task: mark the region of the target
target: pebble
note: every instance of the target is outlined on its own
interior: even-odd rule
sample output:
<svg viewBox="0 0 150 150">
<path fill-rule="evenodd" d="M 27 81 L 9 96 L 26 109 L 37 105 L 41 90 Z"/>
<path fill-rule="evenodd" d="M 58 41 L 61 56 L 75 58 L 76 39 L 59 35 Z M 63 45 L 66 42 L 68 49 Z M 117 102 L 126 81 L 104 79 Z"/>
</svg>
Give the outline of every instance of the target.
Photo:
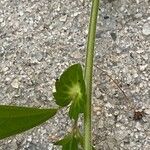
<svg viewBox="0 0 150 150">
<path fill-rule="evenodd" d="M 96 91 L 95 92 L 96 98 L 99 98 L 101 95 L 101 93 L 98 88 L 94 90 Z"/>
<path fill-rule="evenodd" d="M 148 64 L 144 64 L 146 65 L 140 65 L 140 70 L 143 71 L 147 68 Z"/>
<path fill-rule="evenodd" d="M 54 144 L 53 143 L 49 143 L 48 148 L 48 150 L 54 150 Z"/>
<path fill-rule="evenodd" d="M 83 56 L 80 52 L 79 50 L 76 50 L 71 53 L 71 57 L 78 59 L 82 58 Z"/>
<path fill-rule="evenodd" d="M 150 107 L 149 109 L 145 109 L 145 113 L 149 115 L 150 115 Z"/>
<path fill-rule="evenodd" d="M 43 59 L 43 55 L 42 52 L 39 52 L 35 54 L 35 58 L 39 61 L 41 61 Z"/>
<path fill-rule="evenodd" d="M 116 33 L 112 33 L 114 32 L 110 33 L 111 36 L 114 41 L 116 41 L 117 37 Z"/>
<path fill-rule="evenodd" d="M 66 22 L 67 18 L 67 15 L 63 15 L 65 16 L 61 16 L 59 20 L 62 22 Z"/>
<path fill-rule="evenodd" d="M 128 134 L 129 133 L 125 131 L 127 130 L 119 130 L 121 131 L 117 131 L 115 135 L 116 140 L 119 141 L 123 140 Z"/>
<path fill-rule="evenodd" d="M 7 67 L 3 67 L 2 70 L 5 72 L 9 70 L 10 69 L 6 66 Z"/>
<path fill-rule="evenodd" d="M 140 2 L 140 0 L 136 0 L 136 3 L 139 4 Z"/>
<path fill-rule="evenodd" d="M 14 79 L 11 84 L 12 87 L 18 89 L 19 87 L 19 83 L 18 79 Z"/>
<path fill-rule="evenodd" d="M 149 34 L 150 36 L 150 22 L 148 22 L 144 24 L 143 27 L 142 31 L 144 35 L 148 36 Z"/>
<path fill-rule="evenodd" d="M 136 18 L 141 18 L 142 17 L 142 13 L 138 13 L 136 14 L 135 15 Z"/>
<path fill-rule="evenodd" d="M 96 114 L 97 116 L 101 115 L 101 111 L 97 111 Z"/>
<path fill-rule="evenodd" d="M 146 54 L 142 55 L 143 59 L 148 60 L 149 59 L 149 55 L 145 53 Z"/>
<path fill-rule="evenodd" d="M 104 123 L 103 120 L 99 120 L 98 123 L 98 128 L 103 128 L 104 127 Z"/>
<path fill-rule="evenodd" d="M 139 130 L 140 131 L 144 130 L 143 129 L 143 127 L 140 122 L 136 122 L 135 128 Z"/>
<path fill-rule="evenodd" d="M 1 24 L 1 27 L 4 27 L 6 24 L 4 20 Z"/>
<path fill-rule="evenodd" d="M 142 49 L 140 49 L 136 51 L 139 55 L 140 54 L 144 52 L 144 49 L 140 48 Z"/>
<path fill-rule="evenodd" d="M 86 0 L 81 0 L 79 1 L 83 4 L 85 1 Z"/>
<path fill-rule="evenodd" d="M 2 18 L 0 18 L 0 23 L 2 23 L 4 19 Z"/>
</svg>

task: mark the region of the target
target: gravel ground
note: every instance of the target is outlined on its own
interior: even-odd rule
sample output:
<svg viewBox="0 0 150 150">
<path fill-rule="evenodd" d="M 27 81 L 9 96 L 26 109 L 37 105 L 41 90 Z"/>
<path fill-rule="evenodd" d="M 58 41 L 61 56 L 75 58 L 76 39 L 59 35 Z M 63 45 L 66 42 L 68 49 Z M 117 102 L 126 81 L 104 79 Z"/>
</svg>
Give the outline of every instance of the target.
<svg viewBox="0 0 150 150">
<path fill-rule="evenodd" d="M 96 150 L 150 150 L 150 0 L 102 0 L 100 8 L 96 38 L 96 48 L 94 70 L 93 113 L 93 139 Z M 89 0 L 85 2 L 82 0 L 1 0 L 0 3 L 0 104 L 10 104 L 22 106 L 50 107 L 55 105 L 52 93 L 54 86 L 55 80 L 63 70 L 73 63 L 77 62 L 84 63 L 85 59 L 85 54 L 87 33 L 91 4 Z M 64 136 L 64 134 L 70 130 L 70 121 L 66 115 L 66 110 L 62 110 L 57 116 L 38 127 L 19 135 L 0 141 L 0 150 L 59 150 L 59 148 L 53 146 L 52 142 Z M 137 120 L 134 116 L 134 111 L 143 111 L 146 113 L 141 119 Z M 102 70 L 106 71 L 118 84 L 121 87 L 128 98 L 126 98 L 121 91 L 110 78 Z"/>
</svg>

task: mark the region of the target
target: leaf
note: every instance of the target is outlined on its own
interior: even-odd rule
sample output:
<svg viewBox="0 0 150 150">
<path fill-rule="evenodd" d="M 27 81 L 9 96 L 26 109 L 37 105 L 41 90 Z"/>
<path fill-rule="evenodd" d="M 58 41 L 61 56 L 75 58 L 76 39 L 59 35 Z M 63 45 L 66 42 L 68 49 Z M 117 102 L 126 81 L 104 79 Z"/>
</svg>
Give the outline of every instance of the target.
<svg viewBox="0 0 150 150">
<path fill-rule="evenodd" d="M 57 109 L 46 109 L 32 108 L 24 107 L 12 106 L 0 105 L 0 139 L 2 139 L 15 134 L 20 133 L 36 126 L 39 125 L 55 115 L 57 111 Z"/>
<path fill-rule="evenodd" d="M 67 144 L 63 146 L 62 150 L 78 150 L 78 143 L 76 139 L 76 138 L 73 137 Z"/>
<path fill-rule="evenodd" d="M 56 145 L 64 145 L 68 143 L 72 138 L 72 134 L 69 134 L 67 135 L 62 139 L 54 143 Z"/>
<path fill-rule="evenodd" d="M 63 107 L 68 105 L 71 104 L 69 112 L 69 115 L 72 120 L 72 118 L 76 120 L 77 120 L 79 113 L 83 113 L 84 112 L 84 108 L 86 99 L 85 88 L 85 83 L 83 77 L 83 73 L 82 68 L 80 64 L 74 64 L 64 71 L 62 75 L 61 74 L 60 79 L 57 79 L 55 85 L 56 91 L 57 92 L 53 93 L 54 97 L 56 100 L 57 105 L 62 106 L 64 106 Z"/>
<path fill-rule="evenodd" d="M 76 138 L 75 138 L 73 134 L 70 134 L 66 136 L 61 140 L 56 142 L 55 145 L 61 145 L 62 146 L 62 150 L 78 150 L 78 142 Z"/>
<path fill-rule="evenodd" d="M 84 150 L 84 139 L 80 132 L 78 130 L 75 134 L 71 133 L 67 135 L 62 139 L 58 141 L 55 143 L 53 144 L 58 145 L 62 146 L 62 150 Z M 95 149 L 92 145 L 92 150 L 96 150 Z"/>
</svg>

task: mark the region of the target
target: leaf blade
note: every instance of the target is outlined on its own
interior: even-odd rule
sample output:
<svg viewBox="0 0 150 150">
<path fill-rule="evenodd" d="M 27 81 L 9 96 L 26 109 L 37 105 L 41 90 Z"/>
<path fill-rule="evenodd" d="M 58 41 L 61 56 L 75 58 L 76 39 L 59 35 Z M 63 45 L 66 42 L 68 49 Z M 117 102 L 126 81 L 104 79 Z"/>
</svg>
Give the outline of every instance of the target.
<svg viewBox="0 0 150 150">
<path fill-rule="evenodd" d="M 39 125 L 55 115 L 57 111 L 57 109 L 43 109 L 27 107 L 11 106 L 4 105 L 0 105 L 0 139 L 2 139 L 10 136 L 13 135 L 23 132 L 36 126 Z"/>
<path fill-rule="evenodd" d="M 82 68 L 80 64 L 75 64 L 66 69 L 60 77 L 60 79 L 57 79 L 55 84 L 56 92 L 54 93 L 53 94 L 56 101 L 56 104 L 63 107 L 69 105 L 71 102 L 69 113 L 70 118 L 76 120 L 78 119 L 79 114 L 84 112 L 84 108 L 86 100 L 85 83 L 84 81 Z"/>
<path fill-rule="evenodd" d="M 62 140 L 60 140 L 53 144 L 58 145 L 62 146 L 62 150 L 78 150 L 78 146 L 79 144 L 77 140 L 74 136 L 73 134 L 68 134 L 70 135 L 66 135 Z"/>
</svg>

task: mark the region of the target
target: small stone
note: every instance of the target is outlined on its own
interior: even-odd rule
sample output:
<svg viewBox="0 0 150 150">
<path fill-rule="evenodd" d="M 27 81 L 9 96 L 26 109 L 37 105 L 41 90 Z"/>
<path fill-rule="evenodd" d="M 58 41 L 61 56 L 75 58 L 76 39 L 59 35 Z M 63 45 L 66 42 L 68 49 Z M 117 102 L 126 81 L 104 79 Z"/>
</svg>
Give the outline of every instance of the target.
<svg viewBox="0 0 150 150">
<path fill-rule="evenodd" d="M 144 128 L 142 126 L 138 121 L 135 126 L 135 128 L 139 130 L 140 131 Z"/>
<path fill-rule="evenodd" d="M 116 41 L 117 37 L 116 33 L 112 33 L 114 32 L 110 33 L 111 36 L 114 41 Z"/>
<path fill-rule="evenodd" d="M 115 122 L 113 118 L 108 118 L 108 124 L 110 125 L 114 125 Z M 108 116 L 113 116 L 111 114 Z"/>
<path fill-rule="evenodd" d="M 113 105 L 112 104 L 108 102 L 108 104 L 107 102 L 105 106 L 108 108 L 113 108 Z"/>
<path fill-rule="evenodd" d="M 136 51 L 138 54 L 143 53 L 145 51 L 142 49 L 140 49 Z"/>
<path fill-rule="evenodd" d="M 150 20 L 150 17 L 148 17 L 147 20 Z"/>
<path fill-rule="evenodd" d="M 3 67 L 2 70 L 5 72 L 10 69 L 6 66 L 7 67 Z"/>
<path fill-rule="evenodd" d="M 120 11 L 123 12 L 125 9 L 124 5 L 120 7 Z"/>
<path fill-rule="evenodd" d="M 114 115 L 119 115 L 119 111 L 117 109 L 114 113 Z"/>
<path fill-rule="evenodd" d="M 5 25 L 5 21 L 1 23 L 1 27 L 4 27 Z"/>
<path fill-rule="evenodd" d="M 27 139 L 28 142 L 31 142 L 32 140 L 32 136 L 30 134 Z"/>
<path fill-rule="evenodd" d="M 96 98 L 99 98 L 101 96 L 101 92 L 97 89 L 95 91 Z"/>
<path fill-rule="evenodd" d="M 146 63 L 145 65 L 141 65 L 140 68 L 141 71 L 144 71 L 148 65 Z"/>
<path fill-rule="evenodd" d="M 67 15 L 63 15 L 65 16 L 61 16 L 59 20 L 62 22 L 65 22 L 67 19 Z"/>
<path fill-rule="evenodd" d="M 35 54 L 35 58 L 39 61 L 41 61 L 43 58 L 43 54 L 39 52 Z"/>
<path fill-rule="evenodd" d="M 77 12 L 76 12 L 72 15 L 75 17 L 79 15 L 81 13 Z"/>
<path fill-rule="evenodd" d="M 23 16 L 24 12 L 23 14 L 23 11 L 20 11 L 19 14 L 21 16 Z"/>
<path fill-rule="evenodd" d="M 98 125 L 98 127 L 99 129 L 104 127 L 104 123 L 103 120 L 99 120 Z"/>
<path fill-rule="evenodd" d="M 142 17 L 142 13 L 137 13 L 136 15 L 135 13 L 135 18 L 141 18 Z"/>
<path fill-rule="evenodd" d="M 82 4 L 85 3 L 85 0 L 80 0 L 80 1 Z"/>
<path fill-rule="evenodd" d="M 101 111 L 97 111 L 96 114 L 97 116 L 101 115 Z"/>
<path fill-rule="evenodd" d="M 143 59 L 148 60 L 149 59 L 149 55 L 148 54 L 144 54 L 143 56 L 142 54 Z"/>
<path fill-rule="evenodd" d="M 145 113 L 149 115 L 150 115 L 150 109 L 145 109 Z"/>
<path fill-rule="evenodd" d="M 139 4 L 139 0 L 136 0 L 136 3 Z"/>
<path fill-rule="evenodd" d="M 18 79 L 14 79 L 11 84 L 12 87 L 17 89 L 19 87 L 19 83 Z"/>
<path fill-rule="evenodd" d="M 121 141 L 121 140 L 125 139 L 125 138 L 128 134 L 129 133 L 125 130 L 119 130 L 121 131 L 116 131 L 116 132 L 115 136 L 117 141 Z"/>
<path fill-rule="evenodd" d="M 142 31 L 144 35 L 150 35 L 150 23 L 145 23 L 143 26 L 143 27 Z"/>
<path fill-rule="evenodd" d="M 148 121 L 146 124 L 145 122 L 143 129 L 144 127 L 145 132 L 147 130 L 149 130 L 149 125 L 150 125 Z"/>
<path fill-rule="evenodd" d="M 78 51 L 80 50 L 75 50 L 75 51 L 71 53 L 71 57 L 78 59 L 82 58 L 82 54 Z"/>
<path fill-rule="evenodd" d="M 135 72 L 133 75 L 134 78 L 137 78 L 138 76 L 137 72 L 136 74 Z"/>
<path fill-rule="evenodd" d="M 6 77 L 5 80 L 7 82 L 11 80 L 9 77 Z"/>
<path fill-rule="evenodd" d="M 97 106 L 93 108 L 93 111 L 96 112 L 101 110 L 102 109 L 98 106 Z"/>
<path fill-rule="evenodd" d="M 0 18 L 0 23 L 3 22 L 3 18 Z"/>
<path fill-rule="evenodd" d="M 54 149 L 53 145 L 54 147 L 53 143 L 49 143 L 48 148 L 48 150 L 53 150 Z"/>
</svg>

